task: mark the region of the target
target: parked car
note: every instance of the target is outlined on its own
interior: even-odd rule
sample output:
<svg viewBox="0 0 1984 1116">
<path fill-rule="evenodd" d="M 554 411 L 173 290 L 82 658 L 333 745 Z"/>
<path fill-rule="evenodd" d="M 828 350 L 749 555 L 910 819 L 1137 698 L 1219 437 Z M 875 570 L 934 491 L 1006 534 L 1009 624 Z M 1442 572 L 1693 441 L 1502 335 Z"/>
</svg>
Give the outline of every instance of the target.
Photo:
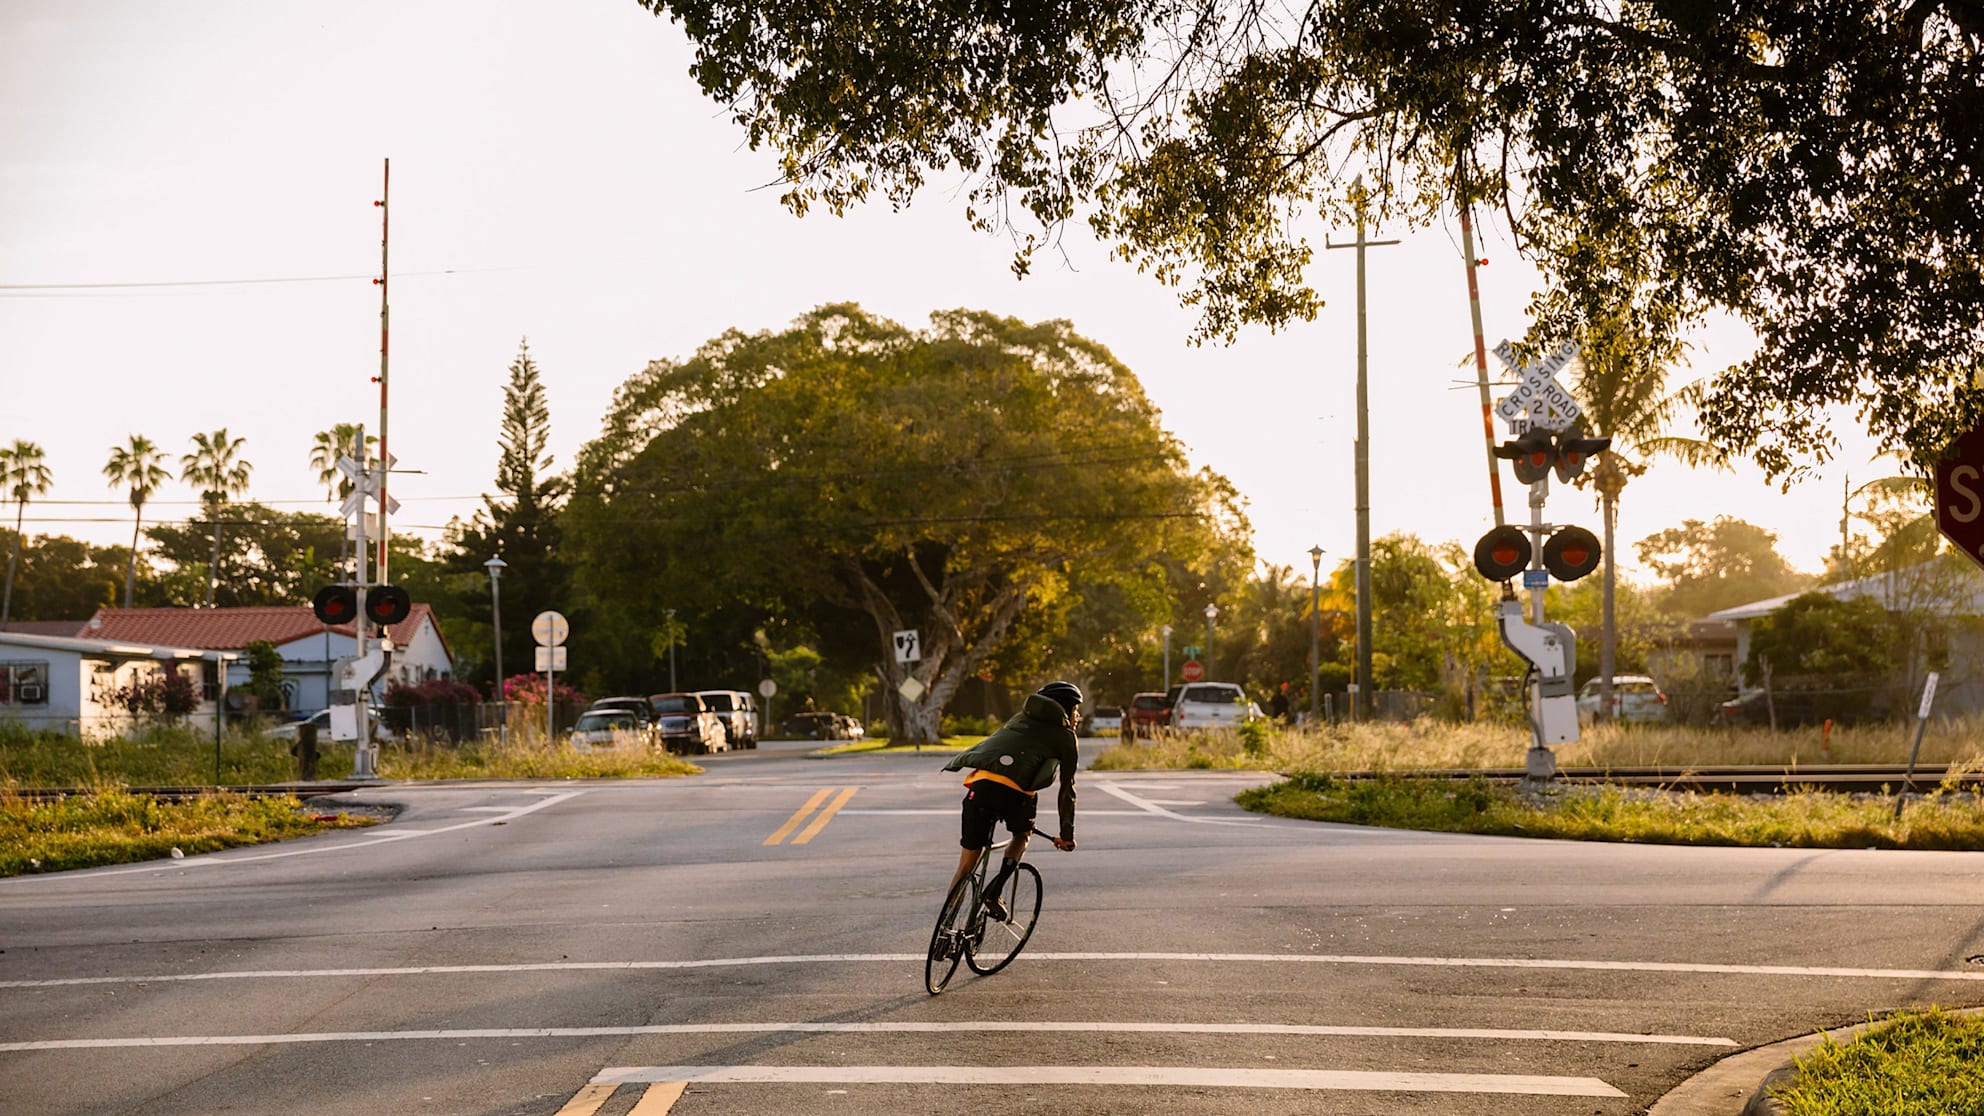
<svg viewBox="0 0 1984 1116">
<path fill-rule="evenodd" d="M 1257 705 L 1248 700 L 1240 686 L 1232 683 L 1203 682 L 1184 685 L 1171 709 L 1171 727 L 1187 730 L 1233 726 L 1260 718 L 1262 714 Z"/>
<path fill-rule="evenodd" d="M 667 750 L 680 754 L 706 754 L 729 749 L 722 723 L 698 695 L 693 693 L 665 693 L 651 695 L 648 700 L 657 722 L 657 735 Z"/>
<path fill-rule="evenodd" d="M 266 730 L 263 735 L 270 739 L 281 740 L 297 740 L 302 724 L 316 725 L 320 744 L 331 742 L 330 709 L 326 708 L 302 719 L 274 726 Z M 384 743 L 391 743 L 397 741 L 397 735 L 385 719 L 385 709 L 374 705 L 371 709 L 372 735 L 374 740 Z"/>
<path fill-rule="evenodd" d="M 571 742 L 578 750 L 613 749 L 625 745 L 639 747 L 646 745 L 650 733 L 633 711 L 617 708 L 594 708 L 583 713 L 568 735 Z"/>
<path fill-rule="evenodd" d="M 657 731 L 656 718 L 649 700 L 641 697 L 620 696 L 596 699 L 586 711 L 625 711 L 635 718 L 638 732 L 644 737 L 652 737 Z"/>
<path fill-rule="evenodd" d="M 724 727 L 729 748 L 756 749 L 758 739 L 758 713 L 754 695 L 743 691 L 710 690 L 697 692 L 716 715 Z"/>
<path fill-rule="evenodd" d="M 1126 740 L 1157 735 L 1158 730 L 1168 725 L 1170 707 L 1165 692 L 1141 692 L 1134 695 L 1118 727 L 1122 736 Z"/>
<path fill-rule="evenodd" d="M 1088 713 L 1082 727 L 1082 735 L 1095 736 L 1118 734 L 1122 729 L 1124 717 L 1124 710 L 1115 706 L 1098 706 Z"/>
<path fill-rule="evenodd" d="M 791 714 L 780 724 L 780 736 L 789 739 L 836 740 L 858 739 L 851 733 L 860 728 L 859 722 L 850 717 L 830 711 L 813 711 Z"/>
<path fill-rule="evenodd" d="M 1665 722 L 1668 718 L 1667 697 L 1650 677 L 1634 675 L 1619 675 L 1613 677 L 1612 718 L 1620 722 L 1641 723 Z M 1580 690 L 1575 703 L 1580 720 L 1588 724 L 1596 719 L 1601 703 L 1602 679 L 1595 678 L 1588 681 Z"/>
</svg>

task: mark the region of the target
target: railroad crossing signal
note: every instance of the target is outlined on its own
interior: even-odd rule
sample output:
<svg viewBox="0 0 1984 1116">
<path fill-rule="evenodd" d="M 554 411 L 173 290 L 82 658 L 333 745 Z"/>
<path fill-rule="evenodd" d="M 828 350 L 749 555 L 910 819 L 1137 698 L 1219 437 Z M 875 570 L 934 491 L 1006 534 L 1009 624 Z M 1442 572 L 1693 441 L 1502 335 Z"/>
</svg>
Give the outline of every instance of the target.
<svg viewBox="0 0 1984 1116">
<path fill-rule="evenodd" d="M 1527 365 L 1518 366 L 1512 346 L 1505 339 L 1492 350 L 1508 369 L 1518 375 L 1519 381 L 1514 391 L 1496 404 L 1496 411 L 1517 435 L 1539 427 L 1551 430 L 1563 430 L 1581 417 L 1581 410 L 1566 390 L 1553 377 L 1579 352 L 1576 344 L 1566 343 L 1542 359 Z"/>
<path fill-rule="evenodd" d="M 1945 450 L 1934 470 L 1936 518 L 1939 531 L 1971 560 L 1984 566 L 1984 423 L 1958 436 Z"/>
</svg>

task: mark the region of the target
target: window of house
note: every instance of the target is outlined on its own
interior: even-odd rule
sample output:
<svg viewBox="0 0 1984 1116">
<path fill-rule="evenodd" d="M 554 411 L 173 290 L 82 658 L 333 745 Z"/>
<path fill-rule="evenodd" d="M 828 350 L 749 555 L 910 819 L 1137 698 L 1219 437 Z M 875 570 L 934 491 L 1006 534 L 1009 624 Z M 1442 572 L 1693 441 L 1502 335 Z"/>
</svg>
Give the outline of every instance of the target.
<svg viewBox="0 0 1984 1116">
<path fill-rule="evenodd" d="M 49 663 L 45 661 L 0 661 L 0 705 L 44 705 L 48 703 L 48 681 L 50 673 Z"/>
</svg>

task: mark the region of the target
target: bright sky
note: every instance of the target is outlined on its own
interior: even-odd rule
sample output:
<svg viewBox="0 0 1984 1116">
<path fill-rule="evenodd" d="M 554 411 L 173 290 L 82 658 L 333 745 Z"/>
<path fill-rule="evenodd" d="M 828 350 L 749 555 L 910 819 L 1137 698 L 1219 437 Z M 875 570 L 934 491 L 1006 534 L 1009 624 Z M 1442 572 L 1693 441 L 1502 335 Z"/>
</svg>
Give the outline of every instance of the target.
<svg viewBox="0 0 1984 1116">
<path fill-rule="evenodd" d="M 1060 317 L 1107 346 L 1137 374 L 1195 460 L 1230 477 L 1247 497 L 1261 557 L 1307 573 L 1307 549 L 1320 543 L 1331 566 L 1354 553 L 1355 252 L 1322 250 L 1355 230 L 1316 228 L 1311 277 L 1329 303 L 1318 320 L 1274 335 L 1251 329 L 1233 346 L 1188 347 L 1193 313 L 1073 229 L 1064 253 L 1016 281 L 1007 240 L 971 233 L 949 188 L 928 190 L 909 211 L 794 218 L 778 205 L 773 166 L 690 81 L 685 36 L 629 0 L 302 3 L 298 0 L 5 0 L 0 5 L 0 289 L 5 394 L 0 445 L 27 438 L 45 448 L 55 488 L 28 509 L 29 529 L 125 543 L 129 511 L 99 475 L 110 447 L 139 432 L 179 457 L 195 433 L 225 426 L 255 466 L 251 498 L 288 508 L 328 511 L 307 460 L 314 433 L 342 420 L 377 427 L 379 210 L 382 159 L 392 158 L 391 448 L 400 461 L 398 528 L 431 535 L 493 484 L 502 383 L 524 335 L 547 383 L 558 469 L 596 432 L 615 387 L 653 358 L 682 357 L 724 329 L 775 330 L 819 303 L 847 300 L 914 327 L 933 310 L 970 306 L 1033 321 Z M 1368 252 L 1373 537 L 1397 530 L 1470 543 L 1491 523 L 1458 224 L 1371 233 L 1405 243 Z M 1619 532 L 1622 569 L 1633 570 L 1632 542 L 1686 518 L 1731 514 L 1774 530 L 1793 564 L 1815 571 L 1838 534 L 1841 481 L 1891 473 L 1850 420 L 1839 458 L 1787 495 L 1749 468 L 1713 475 L 1662 462 L 1625 491 Z M 1534 275 L 1493 227 L 1480 244 L 1486 338 L 1520 338 Z M 1700 338 L 1692 378 L 1744 354 L 1744 332 L 1729 328 Z M 1602 527 L 1590 496 L 1556 490 L 1550 520 Z M 147 516 L 189 516 L 193 492 L 176 483 L 160 493 Z M 339 280 L 190 286 L 106 285 L 326 277 Z M 1511 518 L 1527 518 L 1521 492 L 1503 472 Z"/>
</svg>

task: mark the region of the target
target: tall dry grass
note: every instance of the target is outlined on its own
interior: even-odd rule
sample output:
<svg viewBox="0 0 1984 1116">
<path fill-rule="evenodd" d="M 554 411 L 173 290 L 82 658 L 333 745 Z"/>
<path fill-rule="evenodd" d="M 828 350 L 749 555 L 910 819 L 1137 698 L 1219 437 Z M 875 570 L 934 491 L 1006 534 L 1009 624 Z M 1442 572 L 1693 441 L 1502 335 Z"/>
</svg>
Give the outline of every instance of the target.
<svg viewBox="0 0 1984 1116">
<path fill-rule="evenodd" d="M 1347 724 L 1310 729 L 1264 726 L 1167 735 L 1154 740 L 1109 746 L 1094 764 L 1100 770 L 1204 768 L 1329 771 L 1522 768 L 1531 738 L 1525 725 L 1451 724 L 1424 718 L 1412 722 Z M 1820 726 L 1773 731 L 1764 727 L 1713 728 L 1612 724 L 1584 727 L 1580 741 L 1554 746 L 1560 767 L 1699 767 L 1736 765 L 1890 764 L 1907 762 L 1916 724 L 1835 726 L 1828 735 Z M 1984 766 L 1984 717 L 1932 718 L 1921 746 L 1920 763 Z"/>
</svg>

